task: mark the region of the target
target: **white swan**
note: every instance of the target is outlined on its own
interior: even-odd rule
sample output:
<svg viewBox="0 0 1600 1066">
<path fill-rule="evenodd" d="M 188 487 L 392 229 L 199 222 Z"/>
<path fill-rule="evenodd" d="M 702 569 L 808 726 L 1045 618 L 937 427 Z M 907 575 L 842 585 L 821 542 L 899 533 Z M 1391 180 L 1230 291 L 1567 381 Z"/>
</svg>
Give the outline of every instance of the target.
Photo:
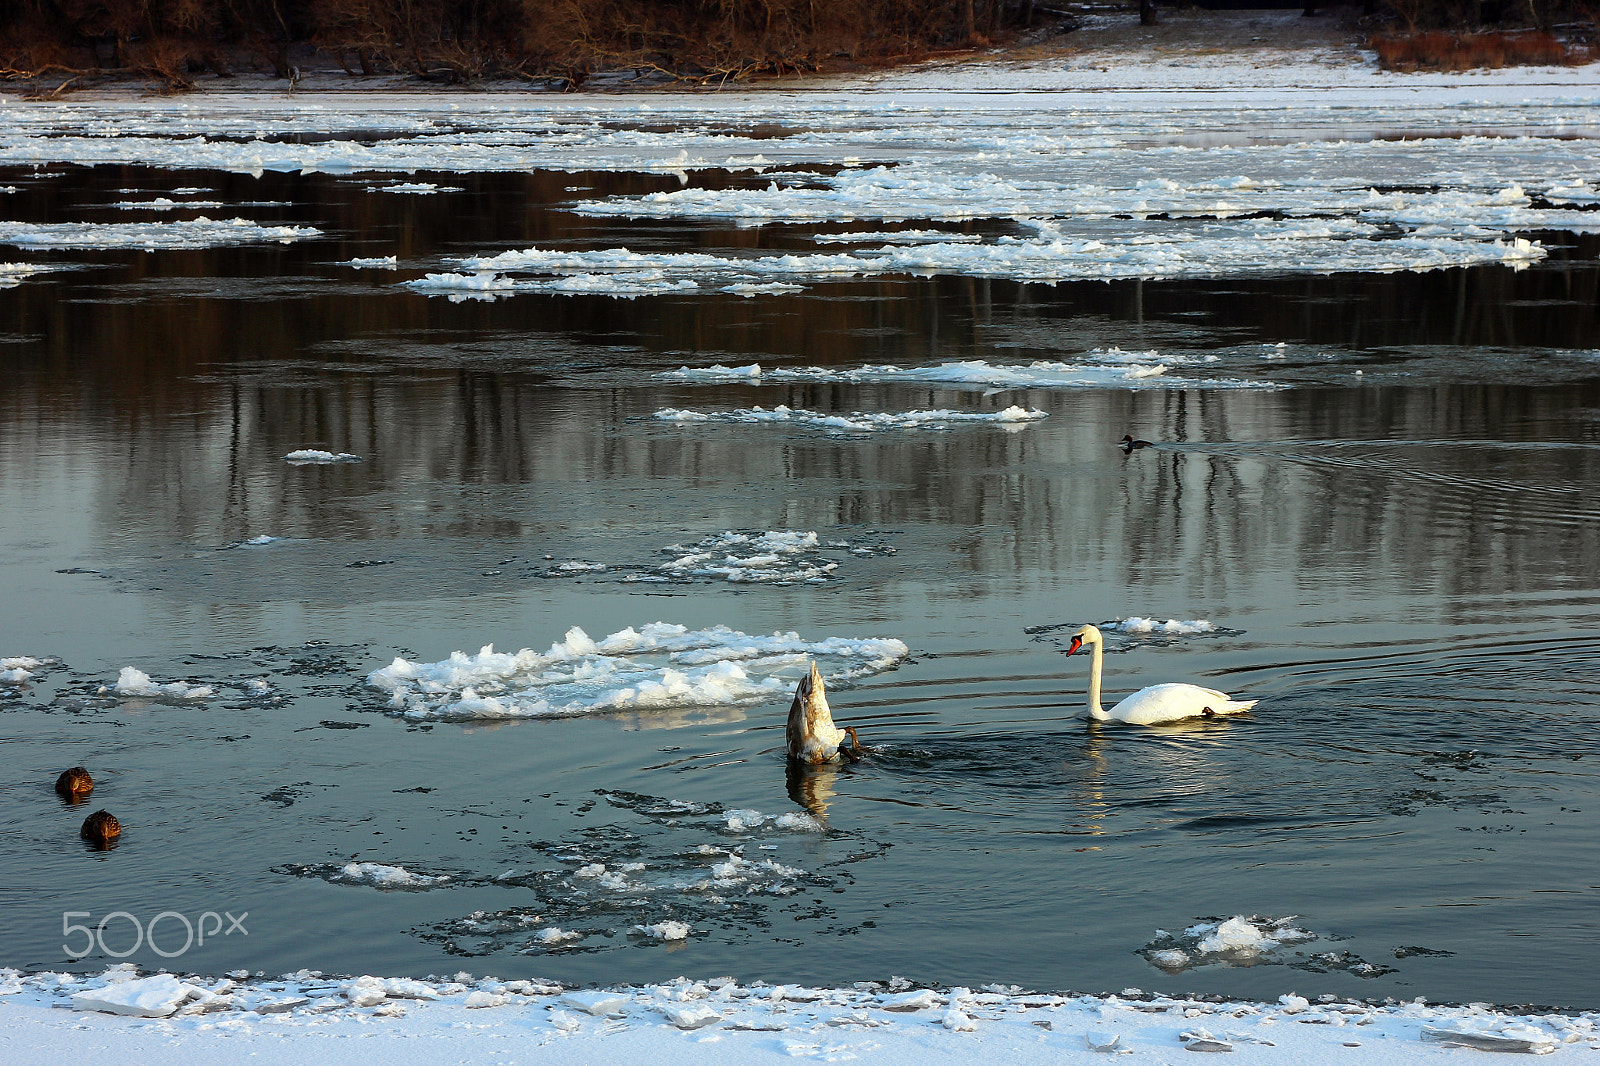
<svg viewBox="0 0 1600 1066">
<path fill-rule="evenodd" d="M 1100 699 L 1102 664 L 1102 635 L 1094 625 L 1086 625 L 1073 635 L 1067 654 L 1071 655 L 1084 645 L 1093 647 L 1088 698 L 1088 718 L 1097 721 L 1115 721 L 1138 725 L 1158 724 L 1199 717 L 1213 717 L 1243 713 L 1256 705 L 1257 700 L 1235 701 L 1226 693 L 1186 683 L 1163 683 L 1144 688 L 1123 699 L 1108 712 L 1102 708 Z"/>
<path fill-rule="evenodd" d="M 839 728 L 833 721 L 819 670 L 813 660 L 808 675 L 799 681 L 789 714 L 786 729 L 787 752 L 790 757 L 805 764 L 818 764 L 836 761 L 842 757 L 854 759 L 863 751 L 853 727 Z M 848 733 L 851 743 L 850 748 L 841 747 Z"/>
</svg>

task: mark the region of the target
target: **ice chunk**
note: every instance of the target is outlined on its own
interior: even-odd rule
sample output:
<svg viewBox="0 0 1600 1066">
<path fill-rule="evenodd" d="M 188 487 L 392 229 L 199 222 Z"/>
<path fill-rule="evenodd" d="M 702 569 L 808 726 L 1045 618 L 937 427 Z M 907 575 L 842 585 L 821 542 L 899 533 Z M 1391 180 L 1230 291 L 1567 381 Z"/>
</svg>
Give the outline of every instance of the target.
<svg viewBox="0 0 1600 1066">
<path fill-rule="evenodd" d="M 1207 620 L 1182 621 L 1170 619 L 1163 621 L 1144 617 L 1132 616 L 1114 623 L 1110 627 L 1125 633 L 1135 634 L 1192 635 L 1216 632 L 1218 627 L 1213 623 Z"/>
<path fill-rule="evenodd" d="M 382 888 L 419 888 L 451 881 L 450 875 L 429 875 L 417 873 L 400 866 L 368 862 L 351 862 L 340 867 L 332 879 L 346 883 L 368 884 Z"/>
<path fill-rule="evenodd" d="M 637 925 L 633 927 L 633 932 L 664 941 L 676 941 L 686 939 L 692 931 L 689 925 L 682 922 L 669 920 L 650 925 Z"/>
<path fill-rule="evenodd" d="M 656 1007 L 666 1018 L 669 1023 L 680 1029 L 688 1030 L 702 1028 L 722 1020 L 724 1016 L 711 1006 L 702 1003 L 683 1006 L 672 1004 L 660 1004 Z"/>
<path fill-rule="evenodd" d="M 368 684 L 389 694 L 389 706 L 411 718 L 559 717 L 628 709 L 743 705 L 787 697 L 801 671 L 815 658 L 831 683 L 890 669 L 910 652 L 904 643 L 890 638 L 803 640 L 795 632 L 756 637 L 719 626 L 693 632 L 683 626 L 657 622 L 636 631 L 630 627 L 596 642 L 576 626 L 544 654 L 526 648 L 514 654 L 498 653 L 487 645 L 475 656 L 458 651 L 439 663 L 417 663 L 400 658 L 368 676 Z"/>
<path fill-rule="evenodd" d="M 128 666 L 122 668 L 114 688 L 116 695 L 178 700 L 200 700 L 214 697 L 217 691 L 210 685 L 194 685 L 184 682 L 173 682 L 165 684 L 155 684 L 149 675 L 134 667 Z"/>
<path fill-rule="evenodd" d="M 603 991 L 575 991 L 566 993 L 560 997 L 560 1002 L 566 1005 L 593 1015 L 601 1016 L 621 1011 L 631 1003 L 631 997 L 626 994 L 601 990 Z"/>
<path fill-rule="evenodd" d="M 40 248 L 67 248 L 198 249 L 251 243 L 272 242 L 288 243 L 320 236 L 322 232 L 312 227 L 289 226 L 264 226 L 245 219 L 217 220 L 202 217 L 188 220 L 142 223 L 32 223 L 0 221 L 0 244 Z"/>
<path fill-rule="evenodd" d="M 160 974 L 150 977 L 123 981 L 100 988 L 74 993 L 71 998 L 74 1010 L 103 1012 L 115 1014 L 157 1018 L 170 1016 L 183 1004 L 201 995 L 203 990 L 170 974 Z"/>
<path fill-rule="evenodd" d="M 1463 1028 L 1424 1026 L 1421 1033 L 1422 1040 L 1445 1045 L 1497 1052 L 1522 1052 L 1534 1054 L 1547 1054 L 1556 1050 L 1556 1039 L 1549 1033 L 1531 1026 L 1508 1027 L 1498 1032 Z"/>
<path fill-rule="evenodd" d="M 338 453 L 317 449 L 299 449 L 286 454 L 282 459 L 295 465 L 362 462 L 364 457 L 349 453 Z"/>
</svg>

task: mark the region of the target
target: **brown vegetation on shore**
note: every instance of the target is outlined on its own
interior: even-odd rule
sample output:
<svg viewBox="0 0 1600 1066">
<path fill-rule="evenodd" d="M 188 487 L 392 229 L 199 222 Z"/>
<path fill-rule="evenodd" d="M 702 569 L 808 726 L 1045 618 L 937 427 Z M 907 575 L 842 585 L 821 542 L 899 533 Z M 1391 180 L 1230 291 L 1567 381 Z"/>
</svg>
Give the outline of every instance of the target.
<svg viewBox="0 0 1600 1066">
<path fill-rule="evenodd" d="M 1577 65 L 1595 59 L 1593 48 L 1567 44 L 1546 32 L 1507 33 L 1503 32 L 1449 33 L 1436 31 L 1403 35 L 1377 35 L 1368 40 L 1369 47 L 1376 52 L 1381 68 L 1394 71 L 1490 69 L 1521 65 Z"/>
<path fill-rule="evenodd" d="M 107 80 L 150 80 L 168 91 L 184 91 L 250 71 L 297 85 L 303 73 L 361 78 L 380 74 L 445 85 L 491 80 L 566 90 L 604 84 L 721 84 L 759 76 L 832 71 L 920 60 L 938 52 L 982 47 L 1039 25 L 1069 30 L 1087 13 L 1120 10 L 1160 18 L 1147 0 L 493 0 L 0 0 L 0 81 L 19 83 L 33 96 L 52 96 Z M 1593 60 L 1600 0 L 1364 0 L 1363 24 L 1385 70 L 1444 69 Z M 1219 6 L 1251 0 L 1199 0 Z M 1328 9 L 1306 1 L 1306 15 Z"/>
<path fill-rule="evenodd" d="M 13 79 L 58 75 L 66 80 L 56 92 L 87 78 L 126 77 L 154 79 L 172 91 L 194 88 L 199 77 L 231 77 L 237 68 L 269 69 L 275 77 L 297 82 L 304 58 L 320 52 L 352 75 L 401 74 L 444 84 L 498 77 L 545 81 L 575 88 L 599 70 L 628 70 L 642 77 L 712 83 L 757 75 L 813 71 L 833 63 L 922 57 L 931 50 L 973 46 L 1035 19 L 1035 0 L 0 0 L 0 74 Z"/>
</svg>

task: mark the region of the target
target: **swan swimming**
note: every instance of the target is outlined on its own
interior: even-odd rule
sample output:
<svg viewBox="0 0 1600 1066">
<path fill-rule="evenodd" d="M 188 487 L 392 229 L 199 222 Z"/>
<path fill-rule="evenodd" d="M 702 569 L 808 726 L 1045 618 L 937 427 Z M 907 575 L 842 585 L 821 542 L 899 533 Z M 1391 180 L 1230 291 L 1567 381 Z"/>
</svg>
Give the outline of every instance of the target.
<svg viewBox="0 0 1600 1066">
<path fill-rule="evenodd" d="M 1067 654 L 1071 655 L 1086 644 L 1092 647 L 1092 657 L 1088 698 L 1088 717 L 1095 721 L 1115 721 L 1138 725 L 1158 724 L 1200 717 L 1208 718 L 1243 713 L 1253 707 L 1259 700 L 1234 701 L 1227 693 L 1185 683 L 1166 683 L 1149 686 L 1129 695 L 1108 711 L 1102 709 L 1100 697 L 1102 666 L 1102 635 L 1096 626 L 1086 625 L 1073 635 Z"/>
<path fill-rule="evenodd" d="M 799 681 L 790 710 L 786 728 L 787 749 L 789 757 L 805 764 L 820 764 L 836 761 L 842 757 L 854 760 L 863 751 L 854 727 L 839 728 L 834 722 L 826 699 L 824 683 L 814 660 L 808 675 Z M 848 749 L 841 746 L 848 733 L 851 743 Z"/>
</svg>

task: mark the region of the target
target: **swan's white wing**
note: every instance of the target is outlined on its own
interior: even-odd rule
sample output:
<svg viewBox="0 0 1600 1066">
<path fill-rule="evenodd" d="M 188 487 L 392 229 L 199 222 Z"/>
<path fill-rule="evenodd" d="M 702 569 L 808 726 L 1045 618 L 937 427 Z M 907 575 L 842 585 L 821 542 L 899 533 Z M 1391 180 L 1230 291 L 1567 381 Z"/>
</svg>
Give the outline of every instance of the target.
<svg viewBox="0 0 1600 1066">
<path fill-rule="evenodd" d="M 1147 687 L 1132 694 L 1110 709 L 1108 717 L 1128 724 L 1149 725 L 1211 715 L 1217 716 L 1241 713 L 1250 709 L 1257 701 L 1236 701 L 1220 691 L 1183 683 L 1167 683 Z"/>
</svg>

